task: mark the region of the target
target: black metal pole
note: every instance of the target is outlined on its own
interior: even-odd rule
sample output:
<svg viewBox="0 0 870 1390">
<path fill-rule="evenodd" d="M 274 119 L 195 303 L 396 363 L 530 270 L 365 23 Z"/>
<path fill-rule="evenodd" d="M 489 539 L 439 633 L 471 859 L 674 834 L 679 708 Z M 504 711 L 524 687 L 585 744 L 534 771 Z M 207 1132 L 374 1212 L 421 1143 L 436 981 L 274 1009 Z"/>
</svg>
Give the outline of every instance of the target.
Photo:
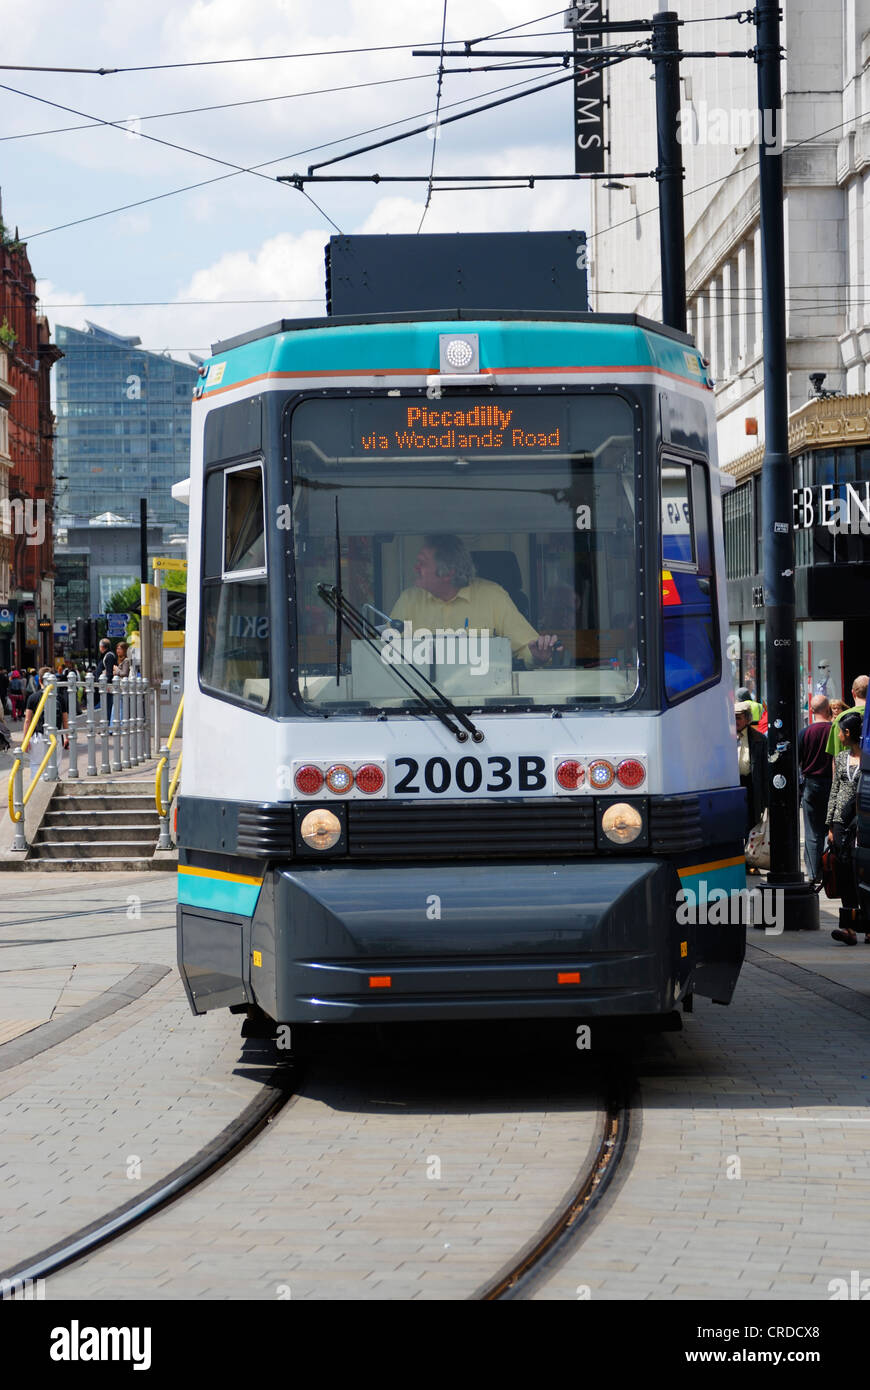
<svg viewBox="0 0 870 1390">
<path fill-rule="evenodd" d="M 149 581 L 147 559 L 147 498 L 140 498 L 140 582 L 146 585 Z"/>
<path fill-rule="evenodd" d="M 663 324 L 686 331 L 686 287 L 682 149 L 678 136 L 680 108 L 679 43 L 679 26 L 677 12 L 665 11 L 656 14 L 652 21 L 652 60 L 655 72 L 656 112 L 658 159 L 656 174 L 659 187 L 660 250 Z"/>
<path fill-rule="evenodd" d="M 784 892 L 786 929 L 818 929 L 818 900 L 801 872 L 797 746 L 798 672 L 794 570 L 793 481 L 788 435 L 788 379 L 786 349 L 786 307 L 784 255 L 780 13 L 778 0 L 760 0 L 756 7 L 759 126 L 765 448 L 761 478 L 761 505 L 763 532 L 763 576 L 768 724 L 768 777 L 771 868 L 768 877 L 768 890 Z"/>
</svg>

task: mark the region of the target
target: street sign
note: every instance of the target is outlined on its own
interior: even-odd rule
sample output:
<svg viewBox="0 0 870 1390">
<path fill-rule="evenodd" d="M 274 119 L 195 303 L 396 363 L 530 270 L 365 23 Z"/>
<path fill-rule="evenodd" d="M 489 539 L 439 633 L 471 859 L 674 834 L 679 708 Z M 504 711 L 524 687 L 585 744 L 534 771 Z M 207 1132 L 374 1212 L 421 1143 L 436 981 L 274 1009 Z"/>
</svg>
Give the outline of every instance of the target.
<svg viewBox="0 0 870 1390">
<path fill-rule="evenodd" d="M 70 624 L 66 622 L 58 622 L 54 624 L 54 632 L 56 636 L 68 636 L 70 632 Z"/>
<path fill-rule="evenodd" d="M 122 638 L 125 636 L 130 615 L 127 613 L 111 613 L 107 615 L 107 636 L 111 638 Z"/>
<path fill-rule="evenodd" d="M 160 557 L 151 559 L 151 565 L 154 570 L 179 570 L 183 571 L 187 569 L 187 560 L 176 557 Z"/>
<path fill-rule="evenodd" d="M 574 28 L 574 84 L 575 173 L 602 173 L 605 165 L 604 102 L 604 80 L 601 66 L 589 66 L 596 50 L 602 48 L 601 34 L 580 31 Z M 603 0 L 588 0 L 570 13 L 577 16 L 571 22 L 601 22 L 603 18 Z"/>
</svg>

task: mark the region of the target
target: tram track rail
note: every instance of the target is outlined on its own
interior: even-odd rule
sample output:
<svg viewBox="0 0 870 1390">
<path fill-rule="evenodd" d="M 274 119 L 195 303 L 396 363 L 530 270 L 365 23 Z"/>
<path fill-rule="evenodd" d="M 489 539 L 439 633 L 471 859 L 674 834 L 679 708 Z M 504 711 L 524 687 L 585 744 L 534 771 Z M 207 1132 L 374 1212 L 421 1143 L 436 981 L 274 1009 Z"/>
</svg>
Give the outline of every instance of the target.
<svg viewBox="0 0 870 1390">
<path fill-rule="evenodd" d="M 6 1288 L 26 1287 L 39 1279 L 46 1279 L 113 1242 L 189 1193 L 244 1152 L 296 1096 L 296 1087 L 291 1084 L 291 1067 L 281 1062 L 241 1113 L 212 1140 L 197 1151 L 193 1156 L 150 1187 L 140 1196 L 118 1207 L 26 1260 L 0 1272 L 0 1285 Z"/>
<path fill-rule="evenodd" d="M 615 1194 L 615 1179 L 639 1127 L 639 1107 L 631 1100 L 637 1089 L 635 1080 L 623 1071 L 612 1071 L 604 1079 L 605 1098 L 602 1109 L 602 1122 L 594 1149 L 587 1158 L 576 1182 L 552 1217 L 518 1256 L 472 1295 L 472 1301 L 503 1301 L 527 1297 L 548 1278 L 549 1274 L 575 1251 L 591 1228 L 594 1217 L 602 1216 L 604 1207 Z"/>
<path fill-rule="evenodd" d="M 636 1147 L 640 1115 L 632 1101 L 637 1083 L 624 1069 L 612 1067 L 593 1085 L 600 1090 L 599 1118 L 580 1172 L 558 1205 L 531 1239 L 481 1286 L 465 1295 L 471 1301 L 498 1301 L 529 1298 L 574 1253 L 597 1218 L 602 1217 L 618 1186 L 615 1180 L 628 1154 Z M 101 1251 L 181 1200 L 238 1158 L 294 1102 L 305 1095 L 299 1064 L 283 1059 L 241 1113 L 192 1156 L 137 1197 L 117 1207 L 51 1245 L 0 1272 L 3 1288 L 23 1287 L 48 1278 Z"/>
</svg>

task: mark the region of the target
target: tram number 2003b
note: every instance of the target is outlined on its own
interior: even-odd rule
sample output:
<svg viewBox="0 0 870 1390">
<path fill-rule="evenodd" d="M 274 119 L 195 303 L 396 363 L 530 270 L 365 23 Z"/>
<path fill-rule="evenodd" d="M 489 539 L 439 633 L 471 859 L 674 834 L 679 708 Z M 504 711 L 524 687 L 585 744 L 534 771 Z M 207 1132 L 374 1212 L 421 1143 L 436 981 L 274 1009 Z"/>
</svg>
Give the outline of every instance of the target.
<svg viewBox="0 0 870 1390">
<path fill-rule="evenodd" d="M 548 789 L 545 759 L 541 756 L 521 755 L 514 757 L 495 755 L 483 760 L 473 756 L 464 756 L 453 765 L 443 756 L 432 757 L 422 764 L 415 758 L 403 756 L 393 759 L 393 791 L 396 795 L 441 794 L 451 791 L 467 794 L 481 793 L 542 792 Z"/>
</svg>

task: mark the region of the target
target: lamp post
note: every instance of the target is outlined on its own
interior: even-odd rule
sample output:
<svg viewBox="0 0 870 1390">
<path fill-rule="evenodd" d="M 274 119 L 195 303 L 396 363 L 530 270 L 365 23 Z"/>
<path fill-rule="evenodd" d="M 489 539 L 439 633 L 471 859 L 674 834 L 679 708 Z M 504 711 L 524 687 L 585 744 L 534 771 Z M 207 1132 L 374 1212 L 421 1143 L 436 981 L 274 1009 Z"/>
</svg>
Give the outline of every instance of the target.
<svg viewBox="0 0 870 1390">
<path fill-rule="evenodd" d="M 761 504 L 763 535 L 763 581 L 768 707 L 768 774 L 771 868 L 764 891 L 784 894 L 786 929 L 819 929 L 819 900 L 801 873 L 797 750 L 798 656 L 796 643 L 792 466 L 789 453 L 783 205 L 780 12 L 778 0 L 759 0 L 755 13 L 757 28 L 756 64 L 758 81 L 765 441 L 761 480 Z"/>
</svg>

